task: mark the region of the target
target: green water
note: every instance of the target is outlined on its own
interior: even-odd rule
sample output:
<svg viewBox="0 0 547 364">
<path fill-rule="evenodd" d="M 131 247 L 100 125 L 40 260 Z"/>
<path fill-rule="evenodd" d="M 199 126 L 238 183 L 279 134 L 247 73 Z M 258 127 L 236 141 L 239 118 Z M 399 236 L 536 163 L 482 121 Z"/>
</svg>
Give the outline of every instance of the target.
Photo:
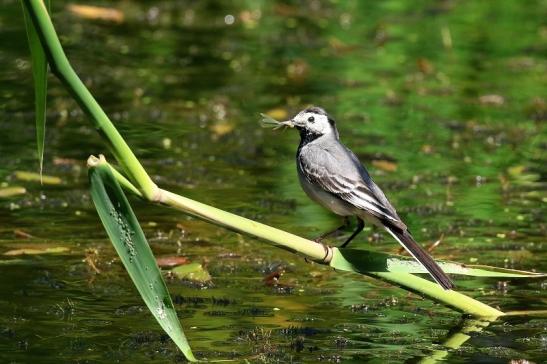
<svg viewBox="0 0 547 364">
<path fill-rule="evenodd" d="M 325 107 L 337 121 L 343 141 L 358 154 L 422 244 L 443 240 L 433 253 L 438 258 L 546 272 L 546 133 L 547 5 L 545 1 L 506 1 L 258 2 L 95 2 L 124 11 L 124 22 L 82 19 L 70 12 L 65 1 L 53 1 L 53 19 L 71 62 L 159 185 L 195 199 L 310 238 L 338 225 L 338 219 L 311 203 L 298 186 L 294 162 L 298 138 L 296 133 L 266 130 L 258 126 L 259 113 L 276 109 L 292 114 L 310 103 Z M 0 23 L 0 184 L 26 187 L 26 194 L 0 200 L 0 254 L 19 248 L 66 247 L 67 253 L 0 257 L 0 362 L 27 363 L 175 362 L 184 360 L 150 315 L 116 257 L 89 198 L 85 160 L 88 155 L 108 152 L 99 137 L 57 79 L 50 78 L 45 174 L 61 177 L 60 186 L 16 180 L 15 170 L 36 171 L 31 70 L 19 1 L 3 0 Z M 167 282 L 192 347 L 199 358 L 260 362 L 404 362 L 439 354 L 440 343 L 463 324 L 458 313 L 381 282 L 311 264 L 287 252 L 163 208 L 131 200 L 156 256 L 180 255 L 203 264 L 214 278 L 206 285 L 174 280 Z M 448 362 L 506 363 L 515 358 L 541 363 L 547 355 L 546 318 L 517 316 L 496 321 L 455 349 L 442 354 Z M 504 311 L 546 309 L 547 295 L 545 281 L 457 278 L 459 290 Z M 391 239 L 367 228 L 353 245 L 389 252 L 399 249 Z M 275 271 L 282 272 L 278 287 L 265 284 L 262 278 Z M 27 240 L 17 230 L 33 236 Z M 86 260 L 93 260 L 97 273 Z"/>
</svg>

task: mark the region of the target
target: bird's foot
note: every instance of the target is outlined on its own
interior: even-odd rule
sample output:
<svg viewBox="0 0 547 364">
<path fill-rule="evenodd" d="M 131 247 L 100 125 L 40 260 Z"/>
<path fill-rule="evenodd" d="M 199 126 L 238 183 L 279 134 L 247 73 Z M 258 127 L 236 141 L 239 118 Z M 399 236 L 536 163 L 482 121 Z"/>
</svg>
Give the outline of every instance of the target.
<svg viewBox="0 0 547 364">
<path fill-rule="evenodd" d="M 344 248 L 349 245 L 349 242 L 351 241 L 345 241 L 344 243 L 339 246 L 339 248 Z"/>
<path fill-rule="evenodd" d="M 333 251 L 331 247 L 329 245 L 321 244 L 325 252 L 325 256 L 320 260 L 316 260 L 314 261 L 321 264 L 328 264 L 331 260 L 333 255 Z M 310 263 L 315 262 L 306 257 L 304 257 L 304 259 L 306 263 Z"/>
<path fill-rule="evenodd" d="M 335 239 L 339 238 L 344 235 L 344 231 L 343 231 L 339 229 L 337 230 L 326 233 L 323 234 L 313 239 L 314 242 L 318 243 L 322 243 L 324 240 L 329 239 Z"/>
</svg>

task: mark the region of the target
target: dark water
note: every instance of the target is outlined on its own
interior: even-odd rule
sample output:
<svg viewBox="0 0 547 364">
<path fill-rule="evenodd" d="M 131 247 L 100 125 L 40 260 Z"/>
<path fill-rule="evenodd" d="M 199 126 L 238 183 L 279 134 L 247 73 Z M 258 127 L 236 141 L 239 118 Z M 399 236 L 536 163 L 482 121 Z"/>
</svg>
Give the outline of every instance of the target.
<svg viewBox="0 0 547 364">
<path fill-rule="evenodd" d="M 66 2 L 53 2 L 54 22 L 73 65 L 158 183 L 175 192 L 310 238 L 338 224 L 337 219 L 312 204 L 299 189 L 293 159 L 299 137 L 291 132 L 274 132 L 257 127 L 258 113 L 270 110 L 292 114 L 309 103 L 324 106 L 337 120 L 343 141 L 359 154 L 421 243 L 443 240 L 433 254 L 440 258 L 546 272 L 546 72 L 547 30 L 545 1 L 501 1 L 263 2 L 96 2 L 124 11 L 123 22 L 82 19 L 69 11 Z M 19 1 L 2 1 L 0 19 L 0 184 L 25 187 L 28 193 L 0 201 L 0 254 L 24 247 L 66 247 L 67 253 L 0 257 L 0 362 L 25 363 L 171 362 L 183 359 L 147 311 L 120 264 L 100 224 L 89 197 L 85 161 L 88 155 L 107 152 L 98 135 L 57 80 L 50 78 L 45 174 L 61 177 L 61 185 L 44 185 L 16 180 L 16 170 L 36 171 L 31 72 Z M 462 325 L 460 314 L 381 282 L 307 263 L 291 254 L 169 210 L 131 201 L 157 256 L 182 255 L 205 265 L 214 279 L 206 286 L 172 280 L 168 284 L 192 347 L 200 358 L 280 362 L 404 362 L 440 354 L 449 362 L 504 363 L 523 358 L 539 364 L 547 355 L 547 319 L 521 316 L 503 319 L 474 334 L 458 349 L 443 353 L 439 343 Z M 460 290 L 503 311 L 546 309 L 546 285 L 537 280 L 456 279 Z M 398 249 L 392 240 L 368 228 L 355 245 L 394 253 Z M 275 270 L 282 273 L 278 287 L 266 285 L 262 278 Z M 34 236 L 24 240 L 17 230 Z"/>
</svg>

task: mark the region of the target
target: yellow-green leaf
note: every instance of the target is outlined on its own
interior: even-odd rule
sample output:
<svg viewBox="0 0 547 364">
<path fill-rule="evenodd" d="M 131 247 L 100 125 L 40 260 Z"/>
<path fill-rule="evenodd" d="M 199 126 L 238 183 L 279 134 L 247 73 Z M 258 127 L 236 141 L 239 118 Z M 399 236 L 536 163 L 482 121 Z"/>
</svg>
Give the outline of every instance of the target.
<svg viewBox="0 0 547 364">
<path fill-rule="evenodd" d="M 160 325 L 182 351 L 188 360 L 192 361 L 196 360 L 190 348 L 179 321 L 172 300 L 150 247 L 127 199 L 120 186 L 114 177 L 110 168 L 104 164 L 89 168 L 89 176 L 91 187 L 91 196 L 103 225 L 126 270 L 147 306 Z"/>
</svg>

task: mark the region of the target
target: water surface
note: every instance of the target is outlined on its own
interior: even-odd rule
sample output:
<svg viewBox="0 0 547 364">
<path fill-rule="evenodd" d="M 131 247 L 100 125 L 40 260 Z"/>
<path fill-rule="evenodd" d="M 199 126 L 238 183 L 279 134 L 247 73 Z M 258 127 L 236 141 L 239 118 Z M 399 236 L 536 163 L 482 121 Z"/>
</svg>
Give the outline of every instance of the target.
<svg viewBox="0 0 547 364">
<path fill-rule="evenodd" d="M 443 240 L 433 253 L 437 258 L 547 272 L 546 247 L 546 48 L 545 1 L 466 2 L 438 1 L 326 2 L 95 2 L 124 12 L 123 22 L 84 19 L 69 11 L 68 2 L 54 1 L 53 19 L 72 64 L 161 187 L 309 238 L 338 225 L 338 219 L 311 203 L 298 186 L 294 162 L 298 138 L 297 133 L 266 130 L 258 126 L 259 112 L 294 113 L 310 103 L 325 107 L 337 121 L 343 141 L 358 154 L 422 244 Z M 15 170 L 36 171 L 31 72 L 19 1 L 4 0 L 0 20 L 0 184 L 26 187 L 27 194 L 0 200 L 0 254 L 24 247 L 66 247 L 65 253 L 0 258 L 0 362 L 169 362 L 184 360 L 149 313 L 130 282 L 104 232 L 89 197 L 85 161 L 88 155 L 108 152 L 82 112 L 56 79 L 50 78 L 45 174 L 61 177 L 61 185 L 44 185 L 16 180 Z M 385 283 L 307 263 L 292 254 L 166 209 L 130 200 L 157 256 L 181 255 L 206 266 L 213 278 L 211 284 L 202 285 L 174 280 L 167 282 L 191 345 L 200 358 L 280 362 L 402 362 L 430 356 L 443 347 L 438 344 L 462 325 L 460 314 Z M 545 357 L 546 319 L 539 317 L 512 317 L 495 322 L 444 357 L 449 362 L 506 363 L 515 358 L 539 362 Z M 461 291 L 504 311 L 546 309 L 546 285 L 539 280 L 456 279 Z M 399 249 L 391 239 L 368 227 L 354 245 L 392 253 Z M 276 270 L 282 274 L 278 286 L 266 285 L 263 278 Z"/>
</svg>

